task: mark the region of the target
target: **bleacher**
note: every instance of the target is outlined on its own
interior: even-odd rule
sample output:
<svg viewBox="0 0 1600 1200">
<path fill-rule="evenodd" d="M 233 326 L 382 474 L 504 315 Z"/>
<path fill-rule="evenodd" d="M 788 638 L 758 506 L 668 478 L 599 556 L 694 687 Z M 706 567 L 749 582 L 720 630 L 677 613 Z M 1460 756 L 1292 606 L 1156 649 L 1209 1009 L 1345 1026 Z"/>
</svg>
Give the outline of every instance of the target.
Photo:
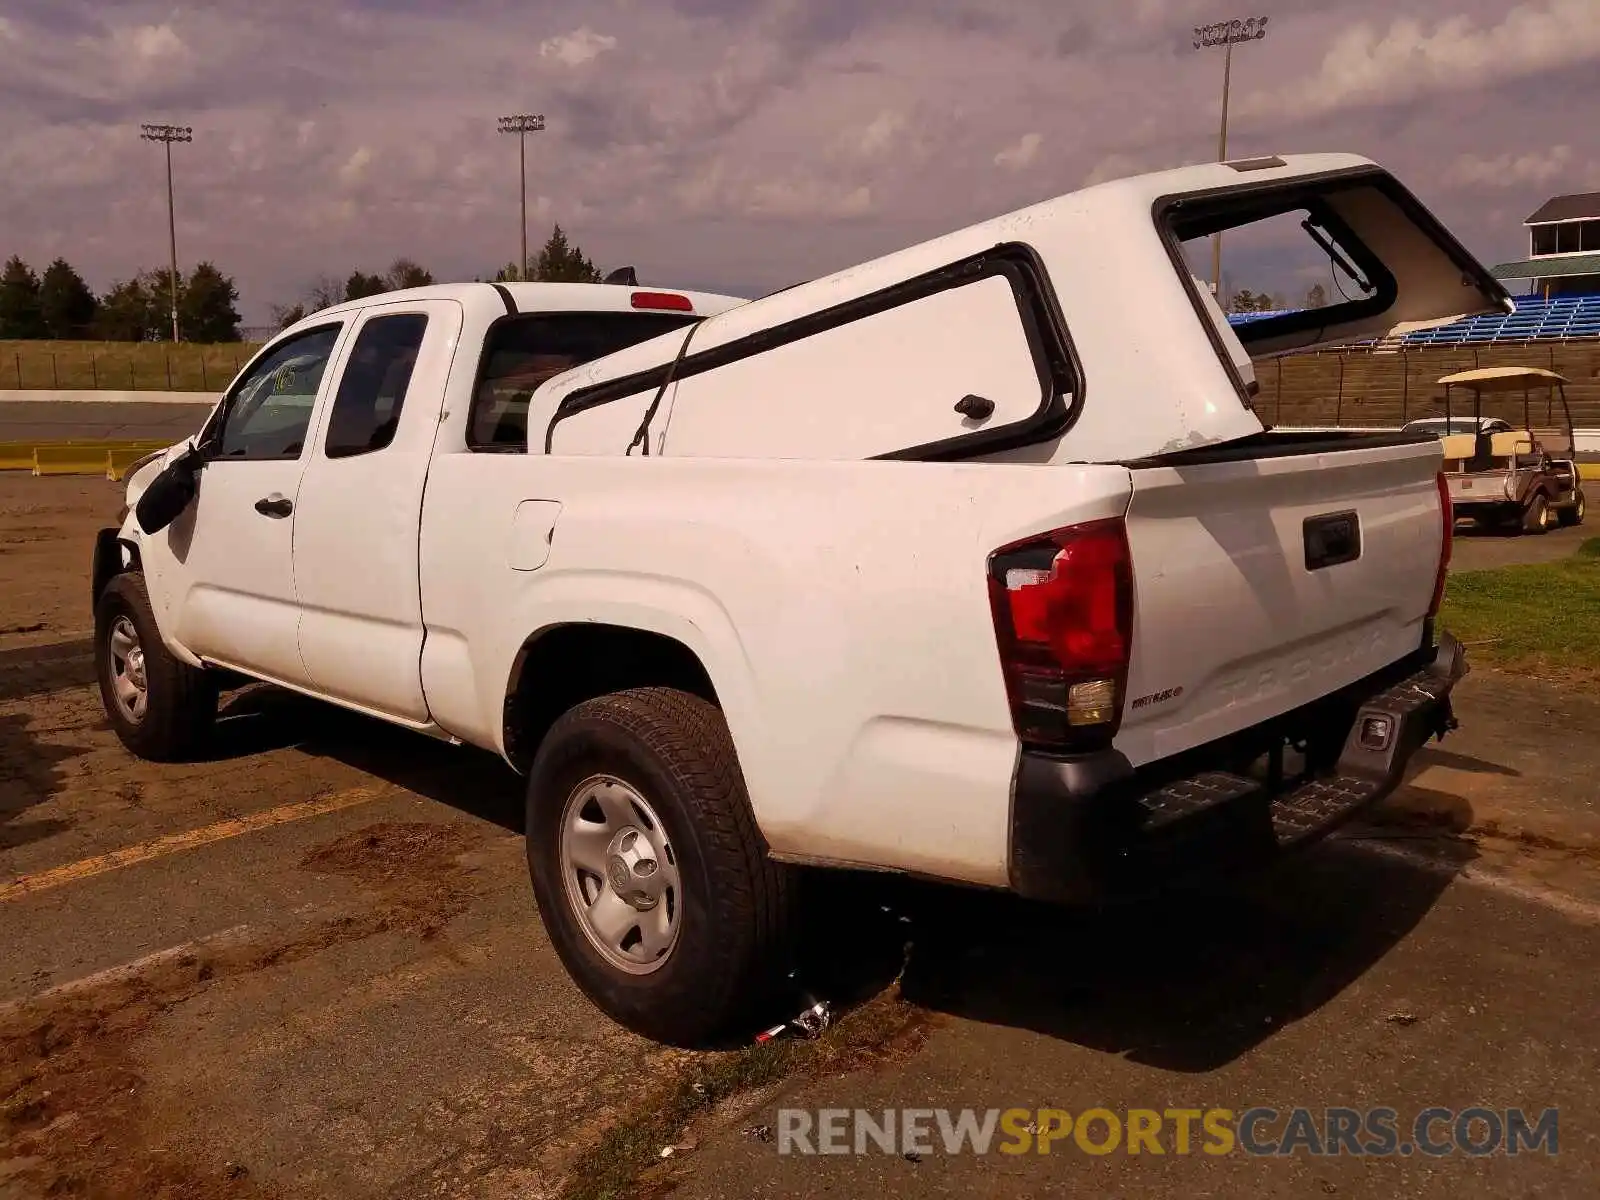
<svg viewBox="0 0 1600 1200">
<path fill-rule="evenodd" d="M 1555 297 L 1547 301 L 1537 296 L 1514 296 L 1517 311 L 1512 314 L 1493 314 L 1470 317 L 1444 326 L 1408 334 L 1387 344 L 1393 346 L 1417 346 L 1448 347 L 1600 338 L 1600 294 Z M 1237 326 L 1284 313 L 1280 312 L 1247 312 L 1229 314 L 1229 323 Z M 1371 346 L 1371 340 L 1350 343 L 1354 346 Z"/>
<path fill-rule="evenodd" d="M 1471 317 L 1448 325 L 1407 335 L 1401 341 L 1406 345 L 1452 346 L 1469 344 L 1557 340 L 1600 337 L 1600 295 L 1557 296 L 1547 301 L 1537 296 L 1514 297 L 1517 311 L 1512 314 L 1494 314 Z"/>
</svg>

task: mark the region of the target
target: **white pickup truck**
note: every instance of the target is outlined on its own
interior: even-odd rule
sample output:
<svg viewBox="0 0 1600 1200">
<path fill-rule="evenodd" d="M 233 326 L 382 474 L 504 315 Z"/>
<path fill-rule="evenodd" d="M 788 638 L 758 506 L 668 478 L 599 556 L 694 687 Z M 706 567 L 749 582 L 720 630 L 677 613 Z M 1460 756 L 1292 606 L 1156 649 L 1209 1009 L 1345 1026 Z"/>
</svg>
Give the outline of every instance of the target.
<svg viewBox="0 0 1600 1200">
<path fill-rule="evenodd" d="M 1394 788 L 1415 749 L 1453 725 L 1448 695 L 1466 667 L 1459 644 L 1433 629 L 1451 546 L 1438 439 L 1423 434 L 1273 434 L 1253 411 L 1251 356 L 1510 309 L 1507 293 L 1397 181 L 1365 158 L 1324 154 L 1205 165 L 1094 186 L 756 300 L 608 285 L 459 284 L 386 294 L 317 312 L 272 339 L 229 387 L 199 434 L 132 474 L 123 525 L 101 532 L 92 569 L 99 679 L 108 719 L 132 752 L 158 760 L 200 754 L 228 680 L 263 679 L 435 737 L 491 749 L 528 777 L 526 843 L 537 907 L 564 964 L 602 1009 L 647 1036 L 693 1045 L 755 1015 L 788 969 L 802 864 L 899 872 L 1061 901 L 1107 895 L 1311 840 Z M 1231 327 L 1183 255 L 1218 231 L 1291 212 L 1352 281 L 1353 300 Z"/>
</svg>

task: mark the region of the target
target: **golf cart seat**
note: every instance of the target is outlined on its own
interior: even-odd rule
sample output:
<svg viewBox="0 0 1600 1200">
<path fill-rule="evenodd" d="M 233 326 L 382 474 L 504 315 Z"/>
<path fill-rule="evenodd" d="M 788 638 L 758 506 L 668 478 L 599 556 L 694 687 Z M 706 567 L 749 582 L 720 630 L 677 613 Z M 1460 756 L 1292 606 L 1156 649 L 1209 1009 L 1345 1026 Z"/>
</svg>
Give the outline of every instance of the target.
<svg viewBox="0 0 1600 1200">
<path fill-rule="evenodd" d="M 1474 454 L 1475 435 L 1470 433 L 1447 435 L 1441 439 L 1445 470 L 1461 470 L 1465 460 L 1470 459 Z"/>
<path fill-rule="evenodd" d="M 1527 429 L 1493 434 L 1490 439 L 1490 454 L 1496 458 L 1508 458 L 1514 455 L 1532 455 L 1535 451 L 1535 443 L 1531 433 Z"/>
</svg>

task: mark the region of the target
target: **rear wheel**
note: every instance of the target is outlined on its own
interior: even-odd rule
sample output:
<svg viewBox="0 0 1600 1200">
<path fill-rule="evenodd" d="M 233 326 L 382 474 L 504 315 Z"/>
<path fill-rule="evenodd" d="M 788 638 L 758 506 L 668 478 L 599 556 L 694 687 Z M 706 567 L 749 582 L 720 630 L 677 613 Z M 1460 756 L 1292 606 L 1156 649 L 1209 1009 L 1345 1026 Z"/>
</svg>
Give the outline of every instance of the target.
<svg viewBox="0 0 1600 1200">
<path fill-rule="evenodd" d="M 790 960 L 792 884 L 789 869 L 770 860 L 751 813 L 730 735 L 719 709 L 703 699 L 672 689 L 643 687 L 589 700 L 565 713 L 545 737 L 530 773 L 526 826 L 529 869 L 542 921 L 564 965 L 586 995 L 613 1019 L 644 1036 L 675 1045 L 702 1045 L 715 1041 L 777 993 Z"/>
<path fill-rule="evenodd" d="M 1524 509 L 1522 524 L 1523 532 L 1533 534 L 1542 534 L 1548 532 L 1552 522 L 1552 514 L 1547 497 L 1543 491 L 1535 494 Z"/>
<path fill-rule="evenodd" d="M 1576 526 L 1582 523 L 1586 514 L 1586 500 L 1583 492 L 1580 488 L 1575 494 L 1574 502 L 1570 507 L 1563 509 L 1559 512 L 1560 523 L 1564 526 Z"/>
<path fill-rule="evenodd" d="M 104 588 L 96 605 L 95 659 L 102 703 L 110 724 L 126 748 L 140 757 L 155 761 L 176 761 L 194 757 L 203 749 L 215 721 L 218 699 L 216 683 L 209 673 L 176 659 L 162 641 L 142 573 L 131 571 L 116 575 Z"/>
</svg>

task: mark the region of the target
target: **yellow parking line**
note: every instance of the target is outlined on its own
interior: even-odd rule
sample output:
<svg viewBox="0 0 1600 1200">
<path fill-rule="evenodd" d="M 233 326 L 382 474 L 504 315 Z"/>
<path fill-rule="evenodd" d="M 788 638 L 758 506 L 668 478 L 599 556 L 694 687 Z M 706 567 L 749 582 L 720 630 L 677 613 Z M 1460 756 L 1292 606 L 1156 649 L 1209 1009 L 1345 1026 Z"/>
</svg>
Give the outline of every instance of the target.
<svg viewBox="0 0 1600 1200">
<path fill-rule="evenodd" d="M 226 820 L 207 826 L 145 842 L 17 879 L 0 886 L 0 903 L 18 899 L 69 883 L 269 827 L 349 808 L 379 798 L 380 790 L 371 788 L 357 788 Z"/>
</svg>

